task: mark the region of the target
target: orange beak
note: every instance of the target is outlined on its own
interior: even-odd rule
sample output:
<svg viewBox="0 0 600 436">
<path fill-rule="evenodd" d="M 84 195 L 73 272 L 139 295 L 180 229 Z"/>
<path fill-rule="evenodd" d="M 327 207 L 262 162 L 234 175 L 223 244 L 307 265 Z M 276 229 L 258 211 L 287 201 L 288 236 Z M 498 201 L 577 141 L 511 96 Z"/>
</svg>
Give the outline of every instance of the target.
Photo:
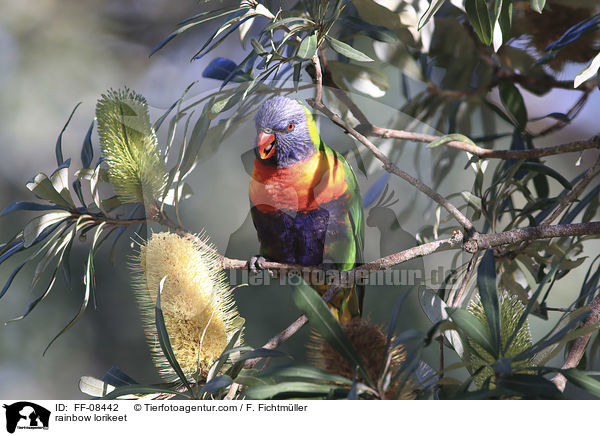
<svg viewBox="0 0 600 436">
<path fill-rule="evenodd" d="M 275 136 L 272 134 L 267 134 L 263 132 L 259 132 L 258 137 L 258 149 L 261 159 L 265 160 L 270 158 L 275 152 Z"/>
</svg>

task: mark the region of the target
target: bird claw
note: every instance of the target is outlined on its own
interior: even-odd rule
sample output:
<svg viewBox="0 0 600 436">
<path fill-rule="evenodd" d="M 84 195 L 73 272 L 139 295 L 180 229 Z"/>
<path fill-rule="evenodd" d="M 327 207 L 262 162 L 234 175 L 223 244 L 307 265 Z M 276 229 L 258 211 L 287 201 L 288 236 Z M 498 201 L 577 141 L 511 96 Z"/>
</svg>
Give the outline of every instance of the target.
<svg viewBox="0 0 600 436">
<path fill-rule="evenodd" d="M 248 262 L 248 268 L 251 273 L 256 274 L 257 274 L 259 270 L 264 270 L 264 263 L 266 260 L 264 257 L 259 255 L 260 256 L 252 256 Z"/>
</svg>

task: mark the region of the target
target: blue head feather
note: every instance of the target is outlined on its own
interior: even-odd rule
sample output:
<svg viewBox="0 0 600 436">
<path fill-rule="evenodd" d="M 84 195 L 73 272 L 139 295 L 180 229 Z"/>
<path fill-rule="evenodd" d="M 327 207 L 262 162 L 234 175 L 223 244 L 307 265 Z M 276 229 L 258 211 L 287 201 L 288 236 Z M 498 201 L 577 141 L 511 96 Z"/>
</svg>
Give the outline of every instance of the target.
<svg viewBox="0 0 600 436">
<path fill-rule="evenodd" d="M 255 140 L 255 155 L 260 159 L 258 151 L 258 133 L 263 132 L 275 134 L 275 154 L 267 160 L 262 160 L 263 164 L 280 168 L 290 166 L 312 155 L 317 150 L 311 138 L 307 118 L 307 112 L 304 106 L 295 100 L 280 96 L 276 96 L 264 102 L 256 114 L 255 121 L 257 136 Z M 292 130 L 287 129 L 291 122 L 294 126 Z"/>
</svg>

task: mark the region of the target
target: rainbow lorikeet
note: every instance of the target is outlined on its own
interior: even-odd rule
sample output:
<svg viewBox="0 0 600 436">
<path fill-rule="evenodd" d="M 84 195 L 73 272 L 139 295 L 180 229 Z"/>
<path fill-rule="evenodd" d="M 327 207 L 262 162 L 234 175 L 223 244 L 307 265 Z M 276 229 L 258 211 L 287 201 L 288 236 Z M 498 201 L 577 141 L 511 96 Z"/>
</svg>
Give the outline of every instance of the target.
<svg viewBox="0 0 600 436">
<path fill-rule="evenodd" d="M 257 130 L 254 166 L 249 190 L 252 217 L 260 244 L 260 255 L 273 261 L 310 266 L 320 265 L 341 271 L 351 269 L 363 260 L 364 221 L 361 196 L 354 172 L 343 156 L 326 145 L 321 139 L 315 121 L 309 111 L 301 102 L 284 97 L 278 96 L 265 101 L 258 111 L 255 120 Z M 348 288 L 341 290 L 329 304 L 332 311 L 342 323 L 360 315 L 364 288 L 350 284 Z M 323 295 L 328 285 L 312 285 Z"/>
</svg>

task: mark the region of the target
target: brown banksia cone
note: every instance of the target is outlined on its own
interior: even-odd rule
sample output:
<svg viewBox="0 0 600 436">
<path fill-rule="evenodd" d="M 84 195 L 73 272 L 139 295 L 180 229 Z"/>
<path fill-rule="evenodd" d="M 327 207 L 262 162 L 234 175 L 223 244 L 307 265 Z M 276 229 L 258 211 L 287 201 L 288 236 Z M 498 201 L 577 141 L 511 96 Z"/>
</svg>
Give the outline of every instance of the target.
<svg viewBox="0 0 600 436">
<path fill-rule="evenodd" d="M 165 324 L 175 356 L 184 373 L 192 380 L 198 376 L 204 378 L 215 361 L 222 353 L 230 340 L 243 321 L 239 316 L 231 295 L 231 290 L 225 279 L 225 273 L 218 264 L 215 253 L 206 248 L 206 240 L 203 245 L 172 233 L 154 233 L 146 244 L 141 245 L 139 255 L 135 260 L 136 278 L 135 292 L 153 358 L 163 378 L 169 381 L 177 381 L 177 376 L 162 353 L 158 340 L 155 324 L 155 306 L 160 281 L 166 276 L 161 295 L 161 304 Z"/>
<path fill-rule="evenodd" d="M 559 39 L 568 29 L 584 20 L 589 18 L 598 12 L 598 8 L 591 3 L 577 3 L 559 2 L 555 0 L 547 3 L 542 13 L 537 13 L 526 5 L 520 12 L 520 17 L 517 24 L 523 33 L 524 39 L 537 53 L 538 57 L 544 55 L 546 47 Z M 567 62 L 580 63 L 587 63 L 597 54 L 600 44 L 596 32 L 592 32 L 563 49 L 548 64 L 554 71 L 561 71 Z"/>
<path fill-rule="evenodd" d="M 405 360 L 405 354 L 402 347 L 397 347 L 386 352 L 386 346 L 387 336 L 381 327 L 375 325 L 364 319 L 355 318 L 346 323 L 342 324 L 342 328 L 359 355 L 371 379 L 375 382 L 381 378 L 383 369 L 386 361 L 390 359 L 389 370 L 394 374 Z M 348 363 L 318 332 L 313 332 L 308 348 L 309 359 L 316 366 L 324 370 L 352 379 L 355 371 Z M 393 382 L 387 389 L 384 395 L 386 399 L 414 399 L 413 390 L 410 383 L 406 383 L 398 396 L 399 382 Z M 358 376 L 360 382 L 366 382 Z"/>
</svg>

